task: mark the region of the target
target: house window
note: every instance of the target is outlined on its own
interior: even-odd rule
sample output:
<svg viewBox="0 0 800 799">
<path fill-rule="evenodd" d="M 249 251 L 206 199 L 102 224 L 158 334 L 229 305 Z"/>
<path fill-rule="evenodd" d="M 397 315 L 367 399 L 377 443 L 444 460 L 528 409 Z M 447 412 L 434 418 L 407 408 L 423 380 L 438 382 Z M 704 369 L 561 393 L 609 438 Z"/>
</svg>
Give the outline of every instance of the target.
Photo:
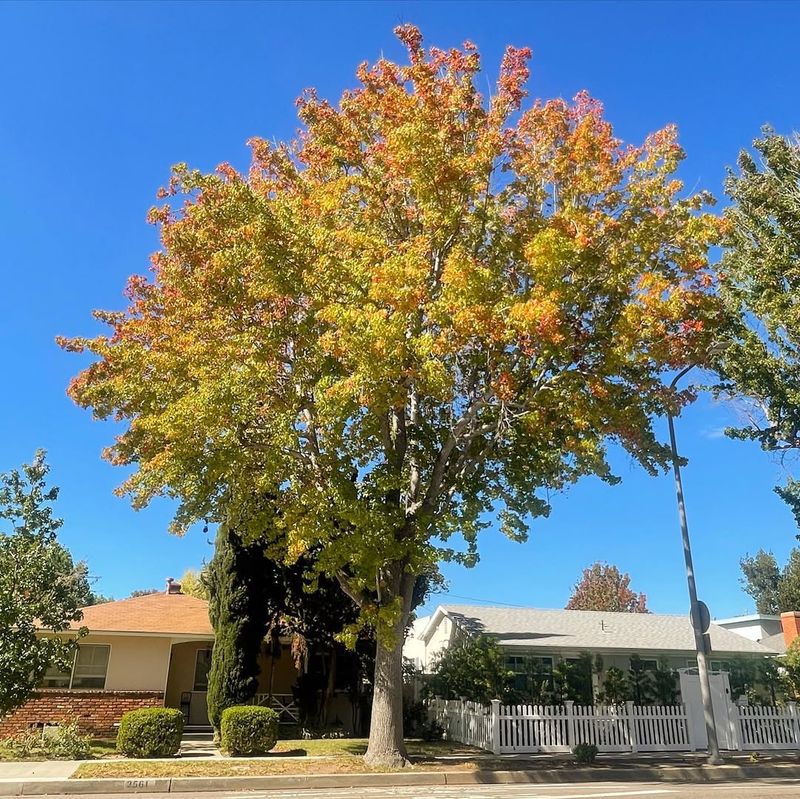
<svg viewBox="0 0 800 799">
<path fill-rule="evenodd" d="M 107 670 L 110 652 L 110 646 L 104 645 L 88 645 L 79 647 L 75 660 L 72 676 L 71 688 L 102 689 L 105 687 Z"/>
<path fill-rule="evenodd" d="M 194 681 L 194 685 L 193 690 L 199 692 L 205 692 L 208 688 L 208 676 L 211 665 L 211 659 L 212 651 L 209 649 L 198 649 L 196 655 L 196 659 Z"/>
<path fill-rule="evenodd" d="M 713 671 L 724 671 L 729 672 L 731 667 L 729 661 L 725 660 L 710 660 L 710 669 Z"/>
<path fill-rule="evenodd" d="M 62 672 L 57 667 L 51 666 L 46 671 L 41 683 L 41 687 L 46 688 L 69 688 L 71 679 L 71 667 L 69 670 Z"/>
<path fill-rule="evenodd" d="M 659 665 L 657 660 L 653 659 L 638 659 L 637 661 L 631 660 L 631 669 L 644 672 L 653 672 L 658 671 Z"/>
<path fill-rule="evenodd" d="M 43 688 L 82 689 L 104 689 L 106 680 L 110 651 L 110 645 L 80 645 L 73 660 L 72 668 L 63 672 L 54 667 L 49 668 L 45 674 L 41 684 Z"/>
<path fill-rule="evenodd" d="M 529 688 L 529 678 L 539 674 L 547 681 L 548 685 L 552 684 L 553 657 L 529 656 L 508 656 L 505 661 L 506 668 L 514 674 L 513 683 L 514 690 L 525 691 Z"/>
</svg>

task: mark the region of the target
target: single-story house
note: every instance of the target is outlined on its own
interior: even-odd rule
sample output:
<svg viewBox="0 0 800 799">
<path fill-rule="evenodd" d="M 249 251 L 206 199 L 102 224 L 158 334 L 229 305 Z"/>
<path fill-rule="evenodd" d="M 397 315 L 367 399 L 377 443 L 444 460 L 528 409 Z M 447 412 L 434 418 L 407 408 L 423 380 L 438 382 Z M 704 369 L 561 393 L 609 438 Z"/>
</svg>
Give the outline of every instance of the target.
<svg viewBox="0 0 800 799">
<path fill-rule="evenodd" d="M 31 727 L 77 720 L 84 731 L 99 737 L 113 736 L 123 712 L 138 708 L 164 706 L 182 709 L 187 727 L 200 729 L 209 727 L 206 696 L 214 637 L 206 601 L 182 593 L 178 584 L 170 580 L 166 591 L 83 608 L 83 620 L 72 625 L 75 630 L 85 626 L 89 632 L 81 640 L 71 668 L 67 671 L 49 670 L 34 697 L 24 706 L 0 720 L 0 738 Z M 297 669 L 291 653 L 291 641 L 282 637 L 279 651 L 265 641 L 260 658 L 260 680 L 256 701 L 279 710 L 282 722 L 299 722 L 296 692 L 299 676 L 309 667 L 308 660 Z M 345 728 L 354 724 L 352 703 L 346 689 L 335 692 L 329 718 L 340 721 Z"/>
<path fill-rule="evenodd" d="M 403 653 L 423 673 L 430 673 L 442 652 L 467 637 L 485 635 L 495 639 L 505 653 L 510 670 L 523 669 L 525 660 L 534 659 L 545 669 L 550 669 L 560 662 L 574 659 L 587 652 L 601 658 L 604 672 L 613 666 L 627 672 L 631 665 L 631 656 L 638 656 L 644 663 L 645 668 L 662 663 L 673 669 L 696 667 L 694 635 L 689 617 L 653 614 L 457 605 L 440 605 L 433 614 L 416 620 L 409 631 Z M 779 651 L 716 624 L 711 624 L 709 631 L 712 653 L 709 664 L 713 670 L 725 671 L 731 660 L 741 658 L 763 658 L 778 655 Z"/>
</svg>

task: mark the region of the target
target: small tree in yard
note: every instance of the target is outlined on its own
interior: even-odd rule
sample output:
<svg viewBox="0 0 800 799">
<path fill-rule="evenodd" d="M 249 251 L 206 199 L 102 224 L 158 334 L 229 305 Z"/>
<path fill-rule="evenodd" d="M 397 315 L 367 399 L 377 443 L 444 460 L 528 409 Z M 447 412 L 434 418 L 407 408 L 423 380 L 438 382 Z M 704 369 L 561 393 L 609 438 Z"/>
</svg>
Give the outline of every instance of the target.
<svg viewBox="0 0 800 799">
<path fill-rule="evenodd" d="M 449 699 L 464 698 L 471 701 L 487 704 L 494 699 L 509 700 L 512 695 L 514 675 L 505 664 L 505 657 L 496 640 L 486 636 L 478 636 L 459 643 L 446 649 L 434 665 L 434 673 L 429 685 L 430 690 L 434 695 Z"/>
<path fill-rule="evenodd" d="M 536 103 L 522 112 L 529 51 L 508 48 L 490 101 L 479 95 L 480 57 L 472 44 L 446 52 L 424 48 L 419 30 L 407 24 L 396 31 L 408 50 L 408 65 L 381 60 L 357 71 L 362 85 L 333 106 L 308 90 L 298 102 L 303 134 L 288 146 L 253 140 L 253 166 L 243 174 L 224 164 L 212 175 L 177 167 L 165 196 L 182 195 L 178 209 L 166 204 L 152 211 L 164 245 L 152 260 L 152 279 L 131 278 L 128 311 L 97 314 L 113 328 L 110 335 L 61 342 L 71 350 L 92 352 L 98 359 L 71 384 L 71 397 L 100 416 L 129 422 L 107 455 L 115 463 L 137 468 L 121 489 L 140 507 L 162 493 L 179 499 L 175 531 L 202 519 L 228 523 L 246 537 L 265 530 L 263 498 L 272 496 L 281 513 L 274 532 L 288 563 L 315 549 L 314 569 L 337 580 L 360 609 L 359 623 L 378 632 L 368 763 L 395 765 L 407 763 L 402 734 L 402 643 L 418 576 L 432 573 L 442 558 L 474 564 L 479 532 L 497 510 L 505 534 L 522 541 L 530 518 L 550 511 L 545 496 L 591 474 L 616 483 L 605 456 L 607 438 L 621 443 L 650 473 L 669 463 L 669 450 L 654 437 L 651 416 L 677 410 L 692 397 L 664 389 L 662 374 L 688 361 L 702 360 L 718 313 L 706 260 L 717 222 L 702 210 L 708 195 L 685 197 L 674 174 L 683 155 L 672 126 L 653 134 L 640 146 L 623 146 L 590 96 Z M 457 532 L 466 546 L 448 543 Z"/>
<path fill-rule="evenodd" d="M 85 596 L 85 586 L 68 552 L 58 543 L 56 535 L 63 522 L 53 517 L 52 506 L 58 495 L 57 487 L 48 488 L 45 481 L 49 468 L 46 464 L 44 454 L 41 450 L 29 465 L 0 476 L 0 717 L 25 703 L 51 665 L 64 670 L 70 668 L 80 633 L 74 632 L 65 637 L 59 636 L 82 617 L 79 607 Z M 37 629 L 53 634 L 45 637 L 37 635 Z"/>
<path fill-rule="evenodd" d="M 620 572 L 616 566 L 598 562 L 583 571 L 582 578 L 574 587 L 566 608 L 573 610 L 590 610 L 601 611 L 647 613 L 646 597 L 643 593 L 637 594 L 630 589 L 630 576 Z"/>
</svg>

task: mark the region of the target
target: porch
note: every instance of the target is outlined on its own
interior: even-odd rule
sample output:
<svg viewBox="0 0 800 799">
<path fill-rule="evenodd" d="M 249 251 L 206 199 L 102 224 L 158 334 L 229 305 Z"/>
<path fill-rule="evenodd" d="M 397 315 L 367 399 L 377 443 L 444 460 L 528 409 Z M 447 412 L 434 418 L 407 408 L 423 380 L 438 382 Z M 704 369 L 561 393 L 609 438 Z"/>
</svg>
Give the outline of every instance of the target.
<svg viewBox="0 0 800 799">
<path fill-rule="evenodd" d="M 211 664 L 212 643 L 206 639 L 173 643 L 171 650 L 164 705 L 182 710 L 187 732 L 202 732 L 210 729 L 207 700 L 208 676 Z M 280 657 L 272 657 L 262 652 L 260 659 L 261 672 L 259 678 L 258 692 L 253 700 L 253 704 L 271 707 L 277 711 L 281 724 L 299 724 L 299 716 L 294 689 L 298 675 L 287 647 Z"/>
</svg>

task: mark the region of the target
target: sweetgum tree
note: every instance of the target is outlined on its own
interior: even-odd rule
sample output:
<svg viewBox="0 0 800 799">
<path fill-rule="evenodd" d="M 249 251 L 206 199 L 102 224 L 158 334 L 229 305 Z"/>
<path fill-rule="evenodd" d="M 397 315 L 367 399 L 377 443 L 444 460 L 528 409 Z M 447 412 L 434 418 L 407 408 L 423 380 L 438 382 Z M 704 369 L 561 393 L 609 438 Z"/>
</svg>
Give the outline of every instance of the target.
<svg viewBox="0 0 800 799">
<path fill-rule="evenodd" d="M 344 93 L 336 107 L 307 90 L 297 103 L 303 128 L 296 142 L 275 145 L 255 138 L 251 168 L 243 174 L 223 163 L 213 175 L 178 166 L 151 220 L 160 227 L 162 247 L 152 258 L 151 276 L 130 278 L 128 310 L 95 314 L 112 328 L 109 335 L 63 341 L 67 349 L 91 352 L 97 359 L 71 383 L 70 395 L 98 417 L 126 421 L 126 429 L 106 454 L 112 463 L 136 467 L 120 489 L 139 507 L 161 494 L 177 498 L 176 532 L 204 517 L 258 532 L 271 526 L 261 517 L 264 497 L 274 497 L 280 511 L 274 550 L 289 562 L 316 548 L 315 570 L 335 577 L 379 636 L 368 762 L 405 763 L 401 716 L 401 646 L 417 576 L 431 573 L 442 558 L 474 562 L 478 532 L 495 512 L 506 535 L 522 540 L 528 519 L 548 512 L 543 492 L 562 489 L 585 474 L 614 481 L 605 457 L 606 440 L 616 440 L 651 473 L 668 462 L 668 450 L 654 438 L 650 418 L 690 398 L 665 391 L 659 375 L 704 353 L 716 308 L 705 258 L 716 229 L 703 195 L 681 198 L 682 185 L 673 175 L 683 155 L 671 126 L 653 134 L 640 145 L 625 147 L 588 94 L 523 106 L 529 51 L 508 47 L 490 100 L 478 93 L 480 57 L 472 44 L 448 51 L 424 47 L 418 29 L 403 25 L 396 32 L 408 51 L 407 65 L 384 60 L 358 67 L 359 88 Z"/>
<path fill-rule="evenodd" d="M 616 566 L 597 562 L 583 571 L 581 578 L 575 586 L 566 607 L 573 610 L 591 610 L 615 612 L 626 612 L 647 613 L 646 594 L 634 592 L 630 587 L 630 576 L 626 573 L 621 573 Z"/>
</svg>

